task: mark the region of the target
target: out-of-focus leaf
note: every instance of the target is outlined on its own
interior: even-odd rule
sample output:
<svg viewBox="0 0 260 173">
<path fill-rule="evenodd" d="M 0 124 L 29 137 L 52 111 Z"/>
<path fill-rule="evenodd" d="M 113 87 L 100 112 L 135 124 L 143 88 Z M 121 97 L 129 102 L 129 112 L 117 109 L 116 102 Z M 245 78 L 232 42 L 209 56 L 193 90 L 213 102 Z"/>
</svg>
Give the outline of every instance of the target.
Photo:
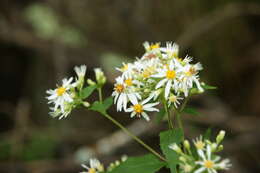
<svg viewBox="0 0 260 173">
<path fill-rule="evenodd" d="M 189 114 L 197 116 L 201 114 L 194 108 L 190 107 L 185 107 L 187 108 L 184 108 L 183 112 Z"/>
<path fill-rule="evenodd" d="M 93 92 L 96 88 L 96 85 L 91 85 L 83 89 L 82 90 L 80 94 L 81 98 L 84 99 L 88 98 Z"/>
<path fill-rule="evenodd" d="M 166 131 L 160 133 L 160 145 L 161 149 L 166 157 L 168 164 L 169 169 L 170 167 L 171 173 L 177 173 L 176 166 L 177 165 L 179 161 L 178 157 L 179 157 L 177 153 L 169 148 L 169 145 L 173 143 L 179 144 L 182 140 L 183 142 L 183 131 L 180 129 L 175 129 Z"/>
<path fill-rule="evenodd" d="M 110 172 L 111 173 L 154 173 L 164 166 L 165 166 L 165 163 L 157 159 L 154 155 L 153 155 L 150 154 L 139 157 L 132 157 L 128 158 L 125 162 L 121 163 L 120 165 Z"/>
</svg>

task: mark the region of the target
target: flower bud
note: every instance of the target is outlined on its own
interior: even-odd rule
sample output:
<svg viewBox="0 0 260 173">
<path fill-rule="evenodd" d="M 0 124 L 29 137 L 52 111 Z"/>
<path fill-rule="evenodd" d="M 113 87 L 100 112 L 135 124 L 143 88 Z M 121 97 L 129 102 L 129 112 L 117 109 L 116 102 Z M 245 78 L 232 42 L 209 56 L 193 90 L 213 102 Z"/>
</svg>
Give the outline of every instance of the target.
<svg viewBox="0 0 260 173">
<path fill-rule="evenodd" d="M 216 138 L 216 141 L 219 145 L 220 141 L 221 143 L 224 138 L 225 136 L 225 131 L 223 130 L 221 130 Z"/>
<path fill-rule="evenodd" d="M 87 108 L 90 106 L 90 103 L 85 101 L 84 103 L 83 101 L 83 106 Z"/>
<path fill-rule="evenodd" d="M 190 144 L 188 140 L 184 140 L 184 147 L 188 150 L 190 150 Z"/>
<path fill-rule="evenodd" d="M 94 80 L 88 79 L 87 78 L 87 83 L 90 85 L 96 85 L 96 82 L 92 81 Z"/>
<path fill-rule="evenodd" d="M 219 145 L 217 149 L 217 152 L 219 152 L 223 150 L 224 148 L 224 146 L 223 145 Z"/>
<path fill-rule="evenodd" d="M 173 144 L 172 144 L 168 147 L 171 149 L 180 154 L 182 153 L 182 151 L 180 147 L 175 143 Z"/>
<path fill-rule="evenodd" d="M 97 83 L 102 86 L 103 85 L 105 84 L 106 80 L 106 78 L 103 72 L 100 68 L 95 68 L 94 70 L 96 78 Z"/>
</svg>

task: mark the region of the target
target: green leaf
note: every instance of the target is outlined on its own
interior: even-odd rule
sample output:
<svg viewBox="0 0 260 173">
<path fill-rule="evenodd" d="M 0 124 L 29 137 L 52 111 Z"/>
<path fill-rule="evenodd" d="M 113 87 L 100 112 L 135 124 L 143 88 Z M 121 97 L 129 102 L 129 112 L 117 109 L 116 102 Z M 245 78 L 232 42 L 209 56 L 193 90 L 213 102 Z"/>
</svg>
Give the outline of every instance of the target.
<svg viewBox="0 0 260 173">
<path fill-rule="evenodd" d="M 189 107 L 185 107 L 187 108 L 184 108 L 183 112 L 189 114 L 197 116 L 200 114 L 195 108 Z"/>
<path fill-rule="evenodd" d="M 111 97 L 107 97 L 109 98 L 106 98 L 103 102 L 104 109 L 107 110 L 113 103 L 113 98 Z"/>
<path fill-rule="evenodd" d="M 102 103 L 98 101 L 96 101 L 91 105 L 90 110 L 96 111 L 101 113 L 102 114 L 106 114 L 106 110 L 111 106 L 113 102 L 113 98 L 111 97 L 106 98 L 103 102 L 104 103 Z"/>
<path fill-rule="evenodd" d="M 80 94 L 81 98 L 84 99 L 85 99 L 91 95 L 96 88 L 96 85 L 91 85 L 83 89 L 82 90 Z"/>
<path fill-rule="evenodd" d="M 157 113 L 155 121 L 156 123 L 160 123 L 163 119 L 165 117 L 166 113 L 165 109 L 161 108 L 163 109 L 159 109 L 161 110 Z"/>
<path fill-rule="evenodd" d="M 217 89 L 217 87 L 215 86 L 213 86 L 205 84 L 201 86 L 205 89 L 212 90 Z"/>
<path fill-rule="evenodd" d="M 178 157 L 179 157 L 177 153 L 169 148 L 169 145 L 173 143 L 177 143 L 178 144 L 183 141 L 183 131 L 180 129 L 175 129 L 166 131 L 160 133 L 160 145 L 161 149 L 163 152 L 168 162 L 168 165 L 171 171 L 171 173 L 177 173 L 176 166 L 177 165 L 179 161 Z"/>
<path fill-rule="evenodd" d="M 154 155 L 150 154 L 139 157 L 132 157 L 128 158 L 125 162 L 121 163 L 120 165 L 110 172 L 111 173 L 154 173 L 164 166 L 165 166 L 165 163 L 157 159 Z"/>
<path fill-rule="evenodd" d="M 212 128 L 208 128 L 204 134 L 203 137 L 203 139 L 207 139 L 210 140 L 212 132 Z"/>
</svg>

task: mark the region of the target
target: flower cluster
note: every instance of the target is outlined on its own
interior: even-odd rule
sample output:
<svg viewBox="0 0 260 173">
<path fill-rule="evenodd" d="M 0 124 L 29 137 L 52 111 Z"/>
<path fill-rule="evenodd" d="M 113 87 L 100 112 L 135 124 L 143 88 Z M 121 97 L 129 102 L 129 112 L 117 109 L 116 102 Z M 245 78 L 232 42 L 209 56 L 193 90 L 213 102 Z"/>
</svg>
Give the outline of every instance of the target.
<svg viewBox="0 0 260 173">
<path fill-rule="evenodd" d="M 223 145 L 220 144 L 224 138 L 225 134 L 224 130 L 220 132 L 216 138 L 216 142 L 212 142 L 209 140 L 204 140 L 201 136 L 195 140 L 193 140 L 194 148 L 196 153 L 192 152 L 193 148 L 191 148 L 190 143 L 186 140 L 184 140 L 183 145 L 183 149 L 175 143 L 172 144 L 168 147 L 173 150 L 177 153 L 179 154 L 180 165 L 180 169 L 181 173 L 203 173 L 201 172 L 216 173 L 220 170 L 226 170 L 230 168 L 231 166 L 230 161 L 229 159 L 225 159 L 221 160 L 221 159 L 222 158 L 215 153 L 219 152 L 223 150 Z"/>
<path fill-rule="evenodd" d="M 75 78 L 71 77 L 68 79 L 66 78 L 62 80 L 62 85 L 57 85 L 57 89 L 50 89 L 46 92 L 49 96 L 45 97 L 49 100 L 48 104 L 52 104 L 53 106 L 54 107 L 50 107 L 51 112 L 49 114 L 53 117 L 59 117 L 59 119 L 65 118 L 70 114 L 73 109 L 80 105 L 89 106 L 89 103 L 84 101 L 81 94 L 83 89 L 84 89 L 85 79 L 86 69 L 87 69 L 86 65 L 82 65 L 78 67 L 76 66 L 74 69 L 77 75 Z M 96 85 L 98 89 L 99 88 L 103 86 L 106 81 L 106 77 L 105 77 L 103 72 L 99 68 L 95 68 L 97 69 L 94 69 L 96 78 L 96 82 L 92 81 L 93 80 L 88 79 L 88 83 L 91 83 L 91 85 Z"/>
<path fill-rule="evenodd" d="M 199 71 L 203 69 L 201 63 L 192 64 L 192 59 L 189 55 L 182 59 L 179 56 L 179 48 L 177 44 L 169 42 L 166 43 L 166 47 L 161 47 L 160 43 L 152 44 L 145 42 L 144 47 L 146 51 L 143 56 L 132 63 L 123 63 L 123 67 L 115 69 L 121 72 L 121 76 L 117 77 L 112 96 L 114 96 L 114 101 L 117 105 L 117 110 L 119 111 L 132 112 L 131 117 L 137 116 L 139 117 L 143 116 L 146 120 L 150 120 L 148 116 L 145 112 L 150 111 L 157 111 L 159 110 L 153 107 L 161 102 L 169 107 L 173 105 L 176 109 L 177 108 L 181 100 L 187 97 L 192 93 L 199 93 L 204 91 L 198 75 Z M 129 101 L 132 105 L 129 109 L 128 107 Z"/>
<path fill-rule="evenodd" d="M 105 172 L 106 169 L 108 173 L 109 172 L 111 171 L 127 160 L 127 156 L 122 156 L 121 160 L 117 160 L 113 163 L 112 163 L 106 168 L 104 168 L 104 166 L 99 160 L 95 159 L 90 159 L 90 161 L 89 166 L 88 166 L 84 164 L 82 164 L 82 167 L 86 169 L 87 170 L 79 173 L 100 173 Z"/>
</svg>

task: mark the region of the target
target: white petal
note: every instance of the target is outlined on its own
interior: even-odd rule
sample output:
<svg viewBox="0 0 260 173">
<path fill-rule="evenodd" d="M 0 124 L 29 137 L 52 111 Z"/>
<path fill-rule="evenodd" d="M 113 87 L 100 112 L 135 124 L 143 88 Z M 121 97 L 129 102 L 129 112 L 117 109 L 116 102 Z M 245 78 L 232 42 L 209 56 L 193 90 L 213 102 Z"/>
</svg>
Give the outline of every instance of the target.
<svg viewBox="0 0 260 173">
<path fill-rule="evenodd" d="M 202 167 L 198 169 L 193 173 L 201 173 L 207 169 L 204 167 Z"/>
<path fill-rule="evenodd" d="M 166 85 L 165 92 L 165 98 L 167 99 L 170 93 L 170 90 L 172 86 L 171 87 L 172 83 L 172 80 L 169 80 Z"/>
<path fill-rule="evenodd" d="M 164 79 L 159 82 L 157 83 L 159 84 L 157 84 L 155 89 L 157 89 L 161 87 L 161 86 L 165 84 L 166 81 L 167 83 L 167 79 Z"/>
<path fill-rule="evenodd" d="M 144 112 L 141 113 L 141 115 L 147 120 L 145 121 L 150 121 L 150 119 L 148 115 Z"/>
</svg>

